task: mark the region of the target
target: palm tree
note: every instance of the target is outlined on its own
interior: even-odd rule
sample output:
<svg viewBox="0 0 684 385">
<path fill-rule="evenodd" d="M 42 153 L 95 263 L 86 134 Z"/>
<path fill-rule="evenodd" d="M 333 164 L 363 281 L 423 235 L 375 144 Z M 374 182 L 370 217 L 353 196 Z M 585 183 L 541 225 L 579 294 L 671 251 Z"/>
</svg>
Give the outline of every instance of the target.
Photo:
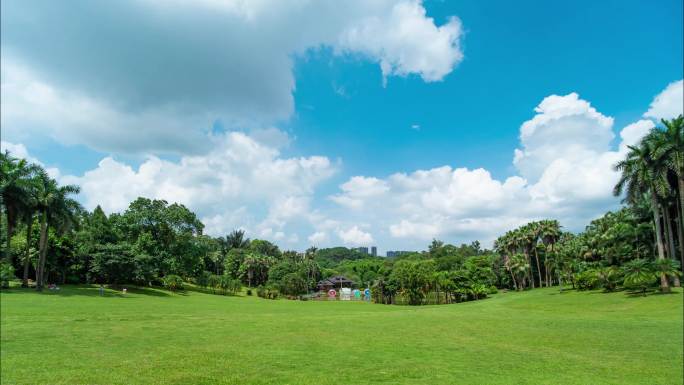
<svg viewBox="0 0 684 385">
<path fill-rule="evenodd" d="M 623 265 L 624 279 L 624 285 L 628 287 L 640 289 L 645 296 L 647 288 L 655 281 L 656 276 L 651 265 L 647 260 L 641 259 L 636 259 L 631 261 L 630 261 Z"/>
<path fill-rule="evenodd" d="M 667 277 L 678 278 L 681 276 L 681 272 L 679 270 L 679 265 L 676 260 L 668 259 L 663 259 L 661 260 L 657 260 L 654 264 L 654 268 L 656 272 Z"/>
<path fill-rule="evenodd" d="M 244 237 L 246 231 L 239 229 L 235 229 L 229 234 L 225 236 L 225 242 L 230 250 L 234 248 L 239 249 L 244 249 L 248 247 L 250 243 L 249 238 Z"/>
<path fill-rule="evenodd" d="M 551 253 L 552 255 L 555 251 L 555 245 L 559 238 L 561 233 L 561 226 L 557 220 L 544 220 L 540 222 L 541 224 L 541 238 L 546 250 L 544 254 L 544 262 L 546 282 L 547 288 L 550 284 L 551 278 L 551 273 L 549 270 L 549 265 L 548 261 L 547 254 Z"/>
<path fill-rule="evenodd" d="M 26 200 L 23 209 L 23 221 L 26 226 L 26 241 L 23 270 L 22 283 L 22 287 L 28 287 L 29 268 L 31 259 L 32 230 L 35 214 L 37 210 L 37 195 L 38 177 L 33 177 L 30 186 L 27 190 Z"/>
<path fill-rule="evenodd" d="M 613 192 L 616 197 L 626 191 L 625 201 L 636 202 L 640 196 L 645 194 L 651 197 L 651 207 L 655 228 L 658 259 L 664 259 L 664 247 L 660 216 L 660 206 L 658 200 L 658 196 L 665 196 L 669 190 L 669 185 L 667 179 L 667 174 L 653 156 L 652 145 L 649 141 L 644 140 L 639 147 L 627 146 L 630 150 L 625 159 L 619 162 L 614 166 L 615 170 L 621 172 L 621 177 L 615 187 Z M 661 289 L 664 293 L 670 290 L 667 277 L 661 273 Z"/>
<path fill-rule="evenodd" d="M 36 271 L 36 287 L 38 291 L 42 290 L 45 278 L 44 273 L 48 244 L 48 227 L 52 226 L 55 230 L 62 231 L 66 230 L 76 222 L 75 213 L 80 210 L 80 205 L 74 200 L 68 197 L 71 194 L 77 194 L 79 190 L 78 186 L 71 185 L 59 186 L 55 180 L 49 177 L 45 171 L 41 171 L 38 176 L 38 182 L 36 196 L 37 210 L 39 215 L 40 221 L 39 259 Z"/>
<path fill-rule="evenodd" d="M 511 256 L 509 263 L 509 268 L 511 271 L 515 282 L 517 282 L 517 290 L 522 290 L 526 287 L 525 280 L 525 275 L 529 273 L 530 265 L 529 267 L 528 257 L 522 254 L 518 253 Z"/>
<path fill-rule="evenodd" d="M 39 171 L 39 167 L 29 163 L 24 159 L 19 159 L 12 157 L 7 150 L 6 152 L 0 154 L 0 198 L 4 206 L 7 219 L 6 240 L 6 245 L 5 256 L 10 263 L 10 242 L 16 226 L 23 215 L 24 209 L 27 203 L 26 199 L 32 175 Z"/>
<path fill-rule="evenodd" d="M 665 120 L 661 121 L 665 129 L 664 130 L 654 129 L 648 137 L 648 139 L 653 145 L 654 158 L 661 164 L 668 168 L 676 177 L 678 194 L 679 198 L 677 202 L 678 209 L 677 214 L 679 218 L 678 223 L 678 234 L 680 249 L 680 262 L 684 267 L 684 170 L 684 116 L 680 114 L 678 117 L 669 121 Z"/>
</svg>

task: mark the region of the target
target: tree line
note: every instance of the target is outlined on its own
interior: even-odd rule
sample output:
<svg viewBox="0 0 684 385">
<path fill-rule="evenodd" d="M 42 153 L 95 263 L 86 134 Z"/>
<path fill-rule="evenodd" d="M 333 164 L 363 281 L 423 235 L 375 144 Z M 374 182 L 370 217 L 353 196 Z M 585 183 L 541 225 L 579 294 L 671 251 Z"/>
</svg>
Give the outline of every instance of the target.
<svg viewBox="0 0 684 385">
<path fill-rule="evenodd" d="M 26 288 L 32 283 L 41 291 L 46 283 L 91 283 L 157 285 L 176 290 L 188 284 L 216 293 L 231 294 L 245 286 L 268 298 L 283 296 L 295 298 L 314 292 L 319 279 L 342 274 L 355 281 L 359 288 L 371 287 L 375 302 L 390 304 L 440 304 L 482 299 L 500 289 L 525 290 L 553 286 L 563 288 L 616 290 L 620 288 L 632 288 L 644 292 L 657 285 L 665 293 L 672 285 L 678 286 L 684 254 L 682 198 L 684 186 L 684 118 L 680 116 L 655 128 L 636 145 L 629 147 L 626 158 L 614 166 L 622 175 L 615 188 L 615 196 L 624 196 L 623 207 L 592 221 L 583 232 L 576 234 L 565 231 L 557 220 L 545 219 L 531 222 L 509 231 L 495 240 L 492 250 L 483 249 L 478 241 L 457 246 L 434 239 L 425 251 L 409 253 L 393 258 L 374 257 L 343 247 L 319 249 L 312 247 L 303 252 L 283 251 L 270 241 L 247 238 L 241 229 L 224 236 L 213 237 L 203 234 L 204 226 L 194 213 L 183 205 L 140 197 L 133 201 L 124 212 L 107 215 L 98 205 L 92 212 L 81 207 L 73 197 L 79 190 L 77 186 L 61 186 L 41 167 L 5 153 L 0 154 L 1 240 L 3 244 L 0 281 L 19 279 Z"/>
</svg>

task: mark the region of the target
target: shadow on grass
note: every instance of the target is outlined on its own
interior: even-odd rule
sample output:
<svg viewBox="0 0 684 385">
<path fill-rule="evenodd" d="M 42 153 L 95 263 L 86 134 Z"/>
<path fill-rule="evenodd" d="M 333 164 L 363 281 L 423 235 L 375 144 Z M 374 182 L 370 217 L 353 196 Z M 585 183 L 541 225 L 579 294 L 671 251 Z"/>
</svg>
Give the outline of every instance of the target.
<svg viewBox="0 0 684 385">
<path fill-rule="evenodd" d="M 170 294 L 159 289 L 142 287 L 128 286 L 123 286 L 115 288 L 105 287 L 103 298 L 104 297 L 126 298 L 131 296 L 131 294 L 138 295 L 161 297 L 170 297 Z M 64 297 L 80 296 L 89 297 L 101 297 L 99 286 L 80 286 L 64 285 L 58 290 L 51 290 L 46 288 L 39 294 L 46 295 L 52 295 Z M 2 294 L 28 294 L 39 293 L 33 288 L 12 288 L 2 290 Z M 127 288 L 127 294 L 123 294 L 122 288 Z"/>
</svg>

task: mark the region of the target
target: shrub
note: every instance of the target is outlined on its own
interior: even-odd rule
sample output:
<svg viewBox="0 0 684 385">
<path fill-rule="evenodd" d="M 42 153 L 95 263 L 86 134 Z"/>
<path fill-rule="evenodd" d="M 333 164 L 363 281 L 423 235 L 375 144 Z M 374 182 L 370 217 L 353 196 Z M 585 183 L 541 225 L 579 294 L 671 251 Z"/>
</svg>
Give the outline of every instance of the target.
<svg viewBox="0 0 684 385">
<path fill-rule="evenodd" d="M 207 282 L 207 286 L 211 288 L 213 293 L 215 294 L 216 290 L 220 288 L 221 284 L 221 276 L 213 274 L 212 273 L 209 277 Z"/>
<path fill-rule="evenodd" d="M 201 287 L 205 288 L 209 286 L 209 281 L 212 274 L 211 273 L 207 271 L 202 271 L 196 279 L 196 284 Z"/>
<path fill-rule="evenodd" d="M 574 280 L 578 290 L 589 290 L 597 288 L 599 284 L 599 281 L 597 271 L 593 269 L 589 269 L 574 275 Z"/>
<path fill-rule="evenodd" d="M 487 293 L 488 291 L 487 287 L 483 284 L 476 283 L 478 284 L 473 284 L 471 288 L 470 289 L 470 293 L 473 297 L 476 300 L 487 297 Z"/>
<path fill-rule="evenodd" d="M 629 289 L 638 290 L 645 294 L 647 289 L 655 284 L 658 275 L 654 272 L 652 264 L 648 261 L 643 259 L 636 259 L 626 263 L 623 267 L 624 279 L 623 285 Z"/>
<path fill-rule="evenodd" d="M 488 294 L 494 294 L 498 293 L 498 290 L 496 286 L 492 285 L 488 288 Z"/>
<path fill-rule="evenodd" d="M 257 287 L 257 295 L 262 298 L 269 299 L 276 299 L 278 298 L 280 293 L 279 292 L 277 288 L 273 285 L 269 285 L 265 286 L 261 286 Z"/>
<path fill-rule="evenodd" d="M 247 289 L 246 293 L 248 296 L 252 296 L 253 295 L 252 290 L 250 287 L 249 289 Z"/>
<path fill-rule="evenodd" d="M 4 262 L 0 262 L 0 287 L 5 288 L 9 288 L 9 282 L 15 278 L 14 273 L 14 268 L 11 264 Z"/>
<path fill-rule="evenodd" d="M 286 295 L 291 296 L 296 296 L 303 293 L 307 292 L 307 283 L 299 274 L 295 273 L 290 273 L 283 276 L 278 286 L 280 292 Z"/>
<path fill-rule="evenodd" d="M 620 271 L 614 266 L 607 267 L 601 268 L 595 271 L 596 277 L 598 283 L 604 290 L 609 292 L 615 290 L 622 281 L 622 277 Z"/>
<path fill-rule="evenodd" d="M 172 275 L 168 275 L 163 278 L 163 283 L 164 287 L 172 291 L 180 290 L 184 289 L 183 282 L 182 278 L 180 276 L 171 274 Z"/>
<path fill-rule="evenodd" d="M 241 290 L 242 286 L 240 281 L 238 279 L 234 279 L 228 275 L 220 276 L 220 281 L 219 285 L 224 295 L 227 294 L 234 295 Z"/>
</svg>

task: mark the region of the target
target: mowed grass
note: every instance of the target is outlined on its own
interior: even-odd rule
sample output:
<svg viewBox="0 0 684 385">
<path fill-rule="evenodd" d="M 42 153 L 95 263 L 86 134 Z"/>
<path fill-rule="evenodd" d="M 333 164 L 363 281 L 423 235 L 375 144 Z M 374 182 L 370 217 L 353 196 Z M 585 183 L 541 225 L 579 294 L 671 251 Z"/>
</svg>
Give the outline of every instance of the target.
<svg viewBox="0 0 684 385">
<path fill-rule="evenodd" d="M 1 292 L 1 384 L 434 384 L 649 384 L 682 384 L 683 371 L 683 296 L 680 288 L 674 294 L 631 297 L 625 293 L 571 292 L 559 294 L 557 289 L 541 289 L 523 293 L 503 293 L 482 301 L 450 305 L 415 307 L 374 305 L 370 303 L 274 301 L 250 297 L 229 297 L 191 292 L 178 295 L 155 289 L 132 290 L 125 296 L 111 290 L 101 298 L 96 287 L 65 287 L 58 293 L 38 294 L 30 290 L 14 289 Z"/>
</svg>

